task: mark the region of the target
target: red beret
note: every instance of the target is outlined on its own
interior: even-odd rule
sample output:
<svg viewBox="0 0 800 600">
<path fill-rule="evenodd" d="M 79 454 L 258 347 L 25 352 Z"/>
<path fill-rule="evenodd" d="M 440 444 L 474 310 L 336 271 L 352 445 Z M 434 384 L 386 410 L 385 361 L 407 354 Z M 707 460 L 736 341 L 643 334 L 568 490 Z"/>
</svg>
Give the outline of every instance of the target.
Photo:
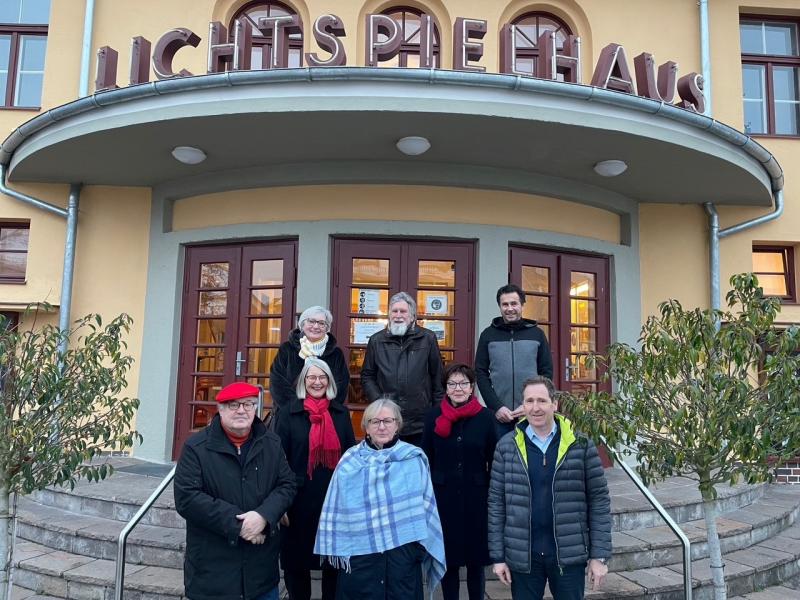
<svg viewBox="0 0 800 600">
<path fill-rule="evenodd" d="M 259 389 L 257 386 L 243 382 L 236 382 L 226 386 L 219 391 L 216 396 L 216 402 L 221 403 L 237 400 L 244 398 L 255 397 L 259 397 Z"/>
</svg>

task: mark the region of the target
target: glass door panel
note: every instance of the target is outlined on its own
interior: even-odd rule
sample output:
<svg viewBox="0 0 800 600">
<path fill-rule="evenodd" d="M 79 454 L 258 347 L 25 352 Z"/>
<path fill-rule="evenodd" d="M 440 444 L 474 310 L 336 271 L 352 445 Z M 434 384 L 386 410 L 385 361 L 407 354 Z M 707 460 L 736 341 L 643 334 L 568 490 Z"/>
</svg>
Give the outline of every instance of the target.
<svg viewBox="0 0 800 600">
<path fill-rule="evenodd" d="M 217 411 L 216 394 L 225 385 L 237 380 L 244 380 L 267 387 L 269 368 L 279 345 L 286 335 L 292 318 L 294 287 L 295 244 L 291 242 L 229 246 L 189 247 L 186 252 L 186 266 L 176 413 L 174 456 L 178 454 L 186 438 L 194 431 L 207 425 Z M 265 395 L 266 411 L 271 406 L 268 391 Z"/>
<path fill-rule="evenodd" d="M 474 270 L 473 243 L 456 242 L 428 242 L 409 240 L 380 240 L 334 239 L 334 270 L 332 296 L 332 310 L 334 314 L 334 333 L 349 362 L 351 381 L 348 400 L 356 433 L 361 433 L 361 414 L 367 403 L 360 386 L 360 373 L 369 336 L 384 329 L 388 321 L 389 297 L 400 291 L 406 291 L 416 298 L 418 305 L 418 323 L 436 332 L 444 361 L 461 360 L 468 363 L 472 361 L 474 327 L 471 277 Z"/>
</svg>

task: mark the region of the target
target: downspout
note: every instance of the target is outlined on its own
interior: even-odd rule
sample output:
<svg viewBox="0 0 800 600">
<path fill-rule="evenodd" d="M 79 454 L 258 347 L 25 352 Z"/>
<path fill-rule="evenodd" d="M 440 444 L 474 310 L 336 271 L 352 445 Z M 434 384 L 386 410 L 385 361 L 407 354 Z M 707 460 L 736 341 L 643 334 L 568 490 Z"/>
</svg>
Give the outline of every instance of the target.
<svg viewBox="0 0 800 600">
<path fill-rule="evenodd" d="M 69 331 L 72 294 L 72 290 L 77 232 L 78 211 L 81 188 L 81 184 L 72 184 L 70 188 L 67 211 L 67 224 L 64 256 L 63 263 L 61 296 L 59 314 L 59 331 L 64 332 Z M 59 347 L 59 355 L 63 355 L 67 349 L 67 337 L 62 337 Z"/>
<path fill-rule="evenodd" d="M 91 66 L 93 29 L 94 18 L 95 0 L 86 0 L 84 27 L 84 32 L 82 46 L 82 51 L 78 97 L 81 98 L 89 95 L 89 75 Z"/>
<path fill-rule="evenodd" d="M 703 80 L 703 91 L 706 101 L 705 116 L 711 116 L 712 112 L 712 81 L 711 76 L 709 20 L 708 0 L 698 0 L 700 12 L 700 34 L 701 68 Z"/>
<path fill-rule="evenodd" d="M 73 278 L 77 232 L 78 210 L 81 187 L 78 183 L 70 186 L 67 210 L 42 200 L 9 188 L 6 183 L 8 165 L 0 163 L 0 192 L 37 208 L 57 215 L 66 218 L 67 224 L 64 258 L 62 274 L 62 286 L 59 310 L 59 327 L 62 332 L 69 328 Z M 59 352 L 63 353 L 66 349 L 66 339 L 59 345 Z"/>
<path fill-rule="evenodd" d="M 709 202 L 704 203 L 704 207 L 709 217 L 709 266 L 710 288 L 710 305 L 712 309 L 719 310 L 721 306 L 720 294 L 721 286 L 720 263 L 720 240 L 728 236 L 779 218 L 782 214 L 784 205 L 783 196 L 783 190 L 773 188 L 773 211 L 769 213 L 721 230 L 719 228 L 719 218 L 716 208 L 713 203 Z M 700 12 L 700 43 L 702 72 L 704 83 L 703 90 L 706 100 L 706 116 L 712 116 L 712 96 L 708 0 L 698 0 Z"/>
</svg>

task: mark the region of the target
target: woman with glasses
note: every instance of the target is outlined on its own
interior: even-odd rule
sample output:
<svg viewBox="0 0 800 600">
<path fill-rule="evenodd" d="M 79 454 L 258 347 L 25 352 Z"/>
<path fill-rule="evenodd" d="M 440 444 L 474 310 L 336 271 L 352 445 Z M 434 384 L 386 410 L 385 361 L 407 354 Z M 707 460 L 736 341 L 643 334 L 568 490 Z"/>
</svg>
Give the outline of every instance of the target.
<svg viewBox="0 0 800 600">
<path fill-rule="evenodd" d="M 427 459 L 420 448 L 399 440 L 402 418 L 398 404 L 386 398 L 380 398 L 369 405 L 364 412 L 362 423 L 366 436 L 363 441 L 346 452 L 336 469 L 321 513 L 314 552 L 325 557 L 331 564 L 340 568 L 338 581 L 337 600 L 421 600 L 423 596 L 423 571 L 426 575 L 431 596 L 445 570 L 445 557 L 439 517 L 431 483 Z"/>
<path fill-rule="evenodd" d="M 322 359 L 330 367 L 337 390 L 335 401 L 340 404 L 344 404 L 347 394 L 350 377 L 348 367 L 342 351 L 337 345 L 336 339 L 330 332 L 333 317 L 329 310 L 321 306 L 312 306 L 303 311 L 298 320 L 297 328 L 291 331 L 288 340 L 282 343 L 271 366 L 269 384 L 273 410 L 273 414 L 277 414 L 282 407 L 291 403 L 295 396 L 295 386 L 297 378 L 304 366 L 305 359 L 313 357 Z"/>
<path fill-rule="evenodd" d="M 282 408 L 275 418 L 275 432 L 281 440 L 289 465 L 295 475 L 298 490 L 293 504 L 281 521 L 281 565 L 284 571 L 284 580 L 291 600 L 309 600 L 311 596 L 310 571 L 322 569 L 322 600 L 335 600 L 337 571 L 329 565 L 322 565 L 320 557 L 315 555 L 313 549 L 320 512 L 335 468 L 343 452 L 356 443 L 348 409 L 334 399 L 337 394 L 337 384 L 327 363 L 318 358 L 307 358 L 296 382 L 294 399 Z"/>
<path fill-rule="evenodd" d="M 430 461 L 432 480 L 440 513 L 447 559 L 447 570 L 442 581 L 443 600 L 457 600 L 459 596 L 459 567 L 466 567 L 469 600 L 482 600 L 485 596 L 484 566 L 492 564 L 488 553 L 487 502 L 492 460 L 496 443 L 496 430 L 493 412 L 481 405 L 474 394 L 475 372 L 465 364 L 455 363 L 447 366 L 443 377 L 446 393 L 442 401 L 428 413 L 425 424 L 422 446 Z"/>
</svg>

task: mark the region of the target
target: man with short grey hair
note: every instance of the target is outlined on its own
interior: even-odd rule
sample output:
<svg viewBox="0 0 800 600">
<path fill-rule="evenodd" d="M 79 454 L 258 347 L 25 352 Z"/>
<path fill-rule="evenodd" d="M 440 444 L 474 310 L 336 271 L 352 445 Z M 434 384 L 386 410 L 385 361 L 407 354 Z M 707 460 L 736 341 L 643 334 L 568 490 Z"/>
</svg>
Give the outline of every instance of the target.
<svg viewBox="0 0 800 600">
<path fill-rule="evenodd" d="M 401 440 L 420 446 L 425 416 L 432 405 L 439 402 L 444 394 L 442 383 L 443 363 L 436 336 L 433 332 L 416 323 L 416 301 L 404 291 L 391 296 L 389 303 L 389 320 L 385 329 L 372 335 L 369 339 L 361 374 L 361 384 L 367 398 L 372 402 L 383 396 L 391 397 L 401 407 L 404 423 L 400 435 Z"/>
</svg>

